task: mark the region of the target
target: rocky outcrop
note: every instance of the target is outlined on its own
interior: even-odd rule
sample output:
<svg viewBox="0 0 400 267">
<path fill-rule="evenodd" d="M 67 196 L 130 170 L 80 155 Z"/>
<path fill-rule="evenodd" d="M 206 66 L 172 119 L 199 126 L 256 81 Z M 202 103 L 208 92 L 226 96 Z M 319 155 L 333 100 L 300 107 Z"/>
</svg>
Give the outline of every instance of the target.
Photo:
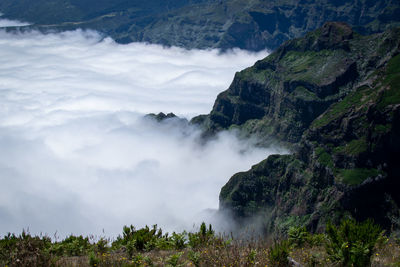
<svg viewBox="0 0 400 267">
<path fill-rule="evenodd" d="M 325 102 L 326 108 L 319 114 L 306 120 L 300 116 L 296 118 L 302 119 L 301 138 L 293 155 L 274 155 L 254 166 L 249 171 L 235 174 L 221 190 L 220 199 L 220 210 L 230 210 L 239 221 L 256 215 L 264 218 L 264 229 L 271 233 L 284 232 L 291 225 L 304 225 L 314 232 L 322 229 L 327 221 L 337 221 L 346 216 L 351 216 L 359 220 L 372 218 L 387 230 L 398 229 L 400 225 L 400 198 L 398 192 L 400 184 L 400 167 L 397 162 L 400 149 L 400 29 L 391 30 L 379 35 L 363 37 L 351 32 L 343 24 L 330 24 L 302 39 L 292 41 L 286 44 L 264 61 L 268 67 L 275 58 L 285 59 L 285 55 L 302 50 L 294 60 L 302 59 L 309 52 L 296 44 L 307 43 L 315 51 L 346 51 L 347 59 L 350 63 L 340 70 L 331 72 L 333 77 L 326 76 L 313 91 L 308 84 L 303 86 L 320 98 L 329 97 L 333 103 Z M 294 111 L 302 113 L 303 107 L 300 102 L 291 102 L 282 97 L 280 108 L 289 102 Z M 323 61 L 315 61 L 306 68 L 315 70 L 324 68 Z M 290 86 L 282 86 L 280 95 L 290 96 Z M 294 72 L 285 72 L 281 79 L 296 76 Z M 277 69 L 287 67 L 282 61 L 282 66 L 272 64 Z M 277 116 L 277 125 L 286 118 Z M 317 80 L 318 75 L 316 71 L 312 78 Z M 329 31 L 333 36 L 321 34 Z M 346 32 L 345 36 L 333 32 Z M 258 72 L 254 65 L 251 72 Z M 332 97 L 341 92 L 341 97 Z M 341 85 L 345 85 L 345 90 L 340 89 Z M 357 74 L 346 75 L 350 71 Z M 284 132 L 283 137 L 291 137 Z M 333 82 L 338 85 L 329 87 Z M 337 31 L 344 27 L 345 31 Z M 355 64 L 354 70 L 349 70 Z"/>
<path fill-rule="evenodd" d="M 151 113 L 146 115 L 145 118 L 150 118 L 155 120 L 159 122 L 168 119 L 176 118 L 179 119 L 174 113 L 170 113 L 166 114 L 162 112 L 161 112 L 157 114 Z"/>
</svg>

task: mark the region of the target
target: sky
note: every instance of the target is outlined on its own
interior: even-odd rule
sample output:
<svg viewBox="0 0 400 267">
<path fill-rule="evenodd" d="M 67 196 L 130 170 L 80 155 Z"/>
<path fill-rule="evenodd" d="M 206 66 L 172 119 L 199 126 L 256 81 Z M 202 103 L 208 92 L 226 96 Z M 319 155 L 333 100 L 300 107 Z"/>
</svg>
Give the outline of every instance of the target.
<svg viewBox="0 0 400 267">
<path fill-rule="evenodd" d="M 253 145 L 256 140 L 240 140 L 231 132 L 221 132 L 216 139 L 204 144 L 199 143 L 200 130 L 181 121 L 172 119 L 159 123 L 143 116 L 148 113 L 173 112 L 183 118 L 189 119 L 196 115 L 209 113 L 218 93 L 228 88 L 236 72 L 250 66 L 267 55 L 266 50 L 258 53 L 236 50 L 221 55 L 218 50 L 192 50 L 139 43 L 121 45 L 95 32 L 78 30 L 69 32 L 46 34 L 36 32 L 10 33 L 0 29 L 0 236 L 10 232 L 19 233 L 26 228 L 32 233 L 43 233 L 60 237 L 71 234 L 116 236 L 122 232 L 122 226 L 132 224 L 137 227 L 156 224 L 169 231 L 188 230 L 206 219 L 205 210 L 218 208 L 218 192 L 234 173 L 246 170 L 272 153 L 286 153 L 282 148 L 258 148 Z M 7 21 L 7 26 L 12 26 L 13 21 Z"/>
</svg>

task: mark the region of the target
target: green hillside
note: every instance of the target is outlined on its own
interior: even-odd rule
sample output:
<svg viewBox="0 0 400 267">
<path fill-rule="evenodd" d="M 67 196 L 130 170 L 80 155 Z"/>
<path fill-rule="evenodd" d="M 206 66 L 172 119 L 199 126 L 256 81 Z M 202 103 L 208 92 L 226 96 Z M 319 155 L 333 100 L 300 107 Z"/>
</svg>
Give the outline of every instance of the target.
<svg viewBox="0 0 400 267">
<path fill-rule="evenodd" d="M 263 217 L 264 229 L 270 233 L 279 233 L 294 225 L 302 225 L 313 231 L 320 231 L 328 221 L 338 222 L 344 217 L 350 216 L 358 220 L 373 219 L 387 230 L 399 229 L 400 199 L 398 194 L 400 170 L 397 160 L 400 150 L 400 79 L 400 29 L 389 30 L 383 33 L 367 36 L 359 35 L 344 23 L 327 23 L 322 28 L 308 34 L 303 38 L 291 40 L 252 67 L 237 73 L 229 89 L 219 95 L 210 114 L 193 120 L 201 123 L 210 133 L 227 128 L 236 128 L 246 135 L 258 135 L 266 143 L 273 138 L 292 147 L 293 155 L 272 155 L 248 171 L 235 174 L 221 190 L 220 199 L 220 209 L 232 211 L 238 221 L 257 216 Z"/>
</svg>

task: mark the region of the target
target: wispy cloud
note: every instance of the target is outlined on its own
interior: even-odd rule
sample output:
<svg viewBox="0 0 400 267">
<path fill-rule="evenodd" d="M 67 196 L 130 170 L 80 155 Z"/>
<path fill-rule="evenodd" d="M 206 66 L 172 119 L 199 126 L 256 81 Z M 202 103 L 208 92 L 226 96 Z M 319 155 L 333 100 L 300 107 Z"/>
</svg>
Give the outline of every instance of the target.
<svg viewBox="0 0 400 267">
<path fill-rule="evenodd" d="M 13 20 L 12 20 L 1 18 L 3 15 L 0 11 L 0 28 L 7 27 L 11 27 L 26 26 L 32 24 L 30 23 L 24 22 Z"/>
<path fill-rule="evenodd" d="M 198 144 L 199 129 L 186 125 L 179 126 L 172 120 L 159 124 L 142 116 L 150 112 L 172 112 L 188 118 L 201 113 L 208 113 L 218 93 L 227 88 L 236 71 L 251 65 L 267 53 L 255 54 L 238 50 L 222 55 L 215 51 L 188 50 L 135 43 L 127 45 L 120 45 L 94 32 L 78 31 L 44 35 L 36 32 L 13 34 L 2 31 L 0 35 L 0 148 L 0 233 L 17 232 L 29 227 L 32 232 L 92 234 L 100 234 L 104 228 L 106 234 L 114 235 L 120 232 L 124 224 L 144 225 L 156 223 L 172 231 L 190 227 L 197 214 L 208 208 L 217 208 L 219 190 L 233 173 L 247 169 L 253 164 L 279 150 L 254 148 L 250 141 L 241 142 L 231 133 L 224 132 L 215 140 L 203 146 Z"/>
</svg>

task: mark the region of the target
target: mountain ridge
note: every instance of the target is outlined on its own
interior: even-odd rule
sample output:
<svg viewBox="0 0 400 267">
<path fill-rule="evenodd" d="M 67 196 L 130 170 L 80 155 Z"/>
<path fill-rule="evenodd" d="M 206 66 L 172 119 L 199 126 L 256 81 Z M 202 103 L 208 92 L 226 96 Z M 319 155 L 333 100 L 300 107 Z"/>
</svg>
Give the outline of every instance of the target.
<svg viewBox="0 0 400 267">
<path fill-rule="evenodd" d="M 223 129 L 239 127 L 244 135 L 256 135 L 266 142 L 272 138 L 291 144 L 299 142 L 304 130 L 333 103 L 344 97 L 352 90 L 354 84 L 384 63 L 374 51 L 381 49 L 390 54 L 394 54 L 395 47 L 384 47 L 391 37 L 383 34 L 377 34 L 370 37 L 364 37 L 356 33 L 347 25 L 343 23 L 332 22 L 326 24 L 316 31 L 308 33 L 305 37 L 288 41 L 266 58 L 258 61 L 251 67 L 236 73 L 234 80 L 228 89 L 218 95 L 213 108 L 208 116 L 200 116 L 206 129 L 211 132 Z M 362 42 L 371 42 L 371 46 L 365 46 Z M 197 117 L 193 120 L 201 122 Z"/>
<path fill-rule="evenodd" d="M 154 43 L 170 46 L 179 46 L 187 48 L 219 48 L 223 50 L 235 47 L 250 50 L 274 49 L 287 40 L 299 37 L 310 31 L 320 27 L 327 21 L 344 21 L 355 27 L 357 31 L 366 34 L 382 31 L 394 26 L 400 26 L 400 5 L 397 1 L 389 0 L 372 1 L 368 0 L 361 0 L 350 2 L 338 0 L 302 1 L 289 0 L 284 2 L 255 0 L 251 1 L 237 0 L 232 1 L 222 0 L 145 1 L 139 0 L 132 1 L 120 0 L 111 2 L 106 0 L 96 2 L 89 0 L 81 1 L 69 0 L 65 1 L 57 0 L 45 1 L 5 0 L 0 3 L 0 11 L 6 14 L 7 18 L 30 21 L 34 24 L 25 28 L 45 31 L 58 30 L 72 30 L 78 28 L 98 30 L 122 43 L 127 43 L 135 41 Z"/>
<path fill-rule="evenodd" d="M 235 111 L 246 99 L 237 93 L 236 84 L 250 84 L 257 79 L 265 81 L 274 75 L 297 87 L 301 78 L 310 80 L 314 83 L 300 83 L 302 87 L 315 95 L 310 101 L 320 94 L 331 101 L 323 101 L 325 108 L 320 112 L 315 113 L 307 124 L 303 124 L 297 128 L 295 139 L 286 131 L 296 127 L 298 120 L 289 120 L 285 117 L 301 111 L 303 106 L 310 107 L 291 99 L 291 93 L 295 92 L 293 86 L 285 86 L 283 81 L 274 87 L 267 83 L 265 87 L 258 89 L 266 94 L 273 92 L 280 97 L 269 97 L 277 100 L 271 105 L 286 110 L 292 108 L 293 112 L 265 113 L 262 118 L 249 120 L 255 125 L 268 126 L 257 129 L 268 138 L 278 132 L 278 139 L 294 144 L 294 153 L 290 155 L 274 155 L 255 165 L 248 171 L 235 174 L 221 190 L 220 197 L 220 210 L 230 211 L 239 223 L 258 215 L 264 222 L 264 230 L 272 234 L 285 233 L 290 226 L 306 226 L 313 231 L 321 231 L 328 221 L 338 222 L 348 216 L 361 220 L 372 218 L 388 231 L 400 228 L 400 200 L 396 191 L 399 185 L 400 170 L 396 163 L 396 157 L 400 150 L 400 144 L 397 138 L 400 134 L 400 28 L 369 36 L 362 36 L 352 31 L 347 24 L 331 22 L 301 38 L 287 42 L 269 56 L 243 71 L 249 75 L 237 75 L 230 88 L 219 95 L 209 116 L 203 119 L 204 126 L 213 127 L 221 121 L 213 119 L 213 113 L 222 111 L 226 115 L 226 106 L 229 102 Z M 343 53 L 349 62 L 339 60 L 339 65 L 322 60 L 318 56 L 321 51 L 329 58 L 330 52 Z M 349 68 L 355 69 L 346 79 L 340 78 L 345 87 L 326 86 L 319 87 L 314 85 L 327 80 L 337 81 Z M 323 72 L 324 66 L 332 66 L 338 69 L 340 75 L 330 70 L 331 77 L 319 78 L 318 68 Z M 253 135 L 247 120 L 234 127 Z M 298 65 L 292 62 L 303 61 L 310 53 L 318 59 L 305 62 L 311 63 Z M 268 123 L 271 116 L 275 116 L 274 129 L 279 129 L 271 134 Z M 260 66 L 269 74 L 259 77 Z M 284 67 L 290 70 L 279 76 L 276 72 L 281 72 Z M 285 60 L 294 52 L 295 57 L 290 61 Z M 303 76 L 309 68 L 313 74 Z M 286 128 L 282 126 L 282 122 L 289 122 Z M 233 126 L 228 124 L 220 128 L 228 128 Z"/>
</svg>

